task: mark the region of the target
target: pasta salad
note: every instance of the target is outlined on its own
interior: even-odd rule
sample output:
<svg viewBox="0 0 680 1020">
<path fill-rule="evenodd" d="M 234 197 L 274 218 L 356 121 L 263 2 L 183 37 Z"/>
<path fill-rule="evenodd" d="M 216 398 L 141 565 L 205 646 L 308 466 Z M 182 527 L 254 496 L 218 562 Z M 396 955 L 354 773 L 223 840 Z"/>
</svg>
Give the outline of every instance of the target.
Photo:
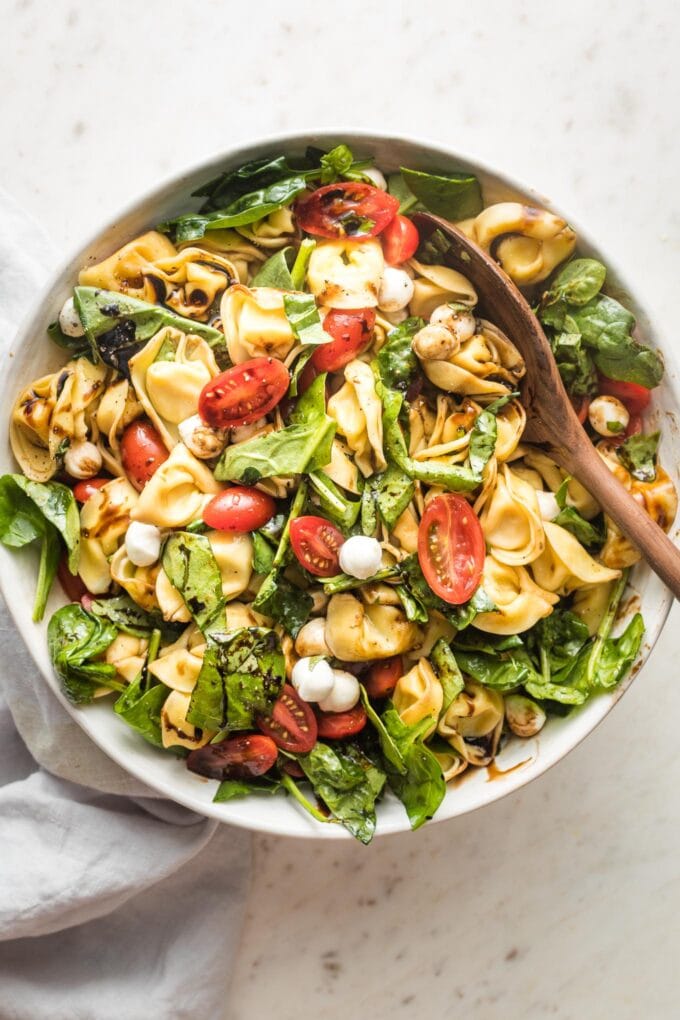
<svg viewBox="0 0 680 1020">
<path fill-rule="evenodd" d="M 524 438 L 523 360 L 512 339 L 481 313 L 471 281 L 447 266 L 437 233 L 423 243 L 409 214 L 422 208 L 446 217 L 494 257 L 532 302 L 551 343 L 566 388 L 602 459 L 654 519 L 668 531 L 678 510 L 675 488 L 657 458 L 659 434 L 644 428 L 645 409 L 664 372 L 661 357 L 633 336 L 634 316 L 607 291 L 605 266 L 577 255 L 574 229 L 556 214 L 518 202 L 487 204 L 475 176 L 405 167 L 388 175 L 341 144 L 329 152 L 311 148 L 302 156 L 274 155 L 225 172 L 197 191 L 195 208 L 156 226 L 82 272 L 48 333 L 65 354 L 62 368 L 25 384 L 11 411 L 10 439 L 19 470 L 0 479 L 0 541 L 14 549 L 36 543 L 41 551 L 33 618 L 40 620 L 57 576 L 69 601 L 52 615 L 47 630 L 50 655 L 66 698 L 79 707 L 105 696 L 124 727 L 215 783 L 215 801 L 262 794 L 288 795 L 320 823 L 339 822 L 364 844 L 375 834 L 377 802 L 391 790 L 415 829 L 435 814 L 450 782 L 467 770 L 490 766 L 505 740 L 533 738 L 552 714 L 565 714 L 621 681 L 637 657 L 645 627 L 638 613 L 613 637 L 629 569 L 640 555 L 583 486 Z"/>
</svg>

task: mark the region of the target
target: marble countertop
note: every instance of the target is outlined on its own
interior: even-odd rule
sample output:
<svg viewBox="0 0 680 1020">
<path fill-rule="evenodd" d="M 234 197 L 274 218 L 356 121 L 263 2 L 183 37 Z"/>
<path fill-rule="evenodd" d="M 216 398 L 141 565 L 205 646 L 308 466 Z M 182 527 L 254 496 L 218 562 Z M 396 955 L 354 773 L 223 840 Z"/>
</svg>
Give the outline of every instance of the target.
<svg viewBox="0 0 680 1020">
<path fill-rule="evenodd" d="M 674 5 L 575 1 L 552 10 L 538 2 L 453 4 L 428 0 L 372 6 L 348 0 L 341 5 L 259 3 L 256 11 L 211 0 L 194 5 L 168 0 L 41 4 L 24 0 L 1 4 L 6 47 L 1 69 L 0 182 L 67 248 L 160 178 L 233 143 L 271 132 L 344 124 L 427 137 L 458 147 L 532 184 L 585 224 L 637 285 L 668 343 L 676 341 L 677 278 L 680 272 L 680 144 L 677 133 L 680 27 Z M 380 839 L 371 847 L 258 837 L 250 902 L 226 1020 L 276 1015 L 282 1019 L 319 1014 L 337 1020 L 358 1007 L 376 1020 L 404 1020 L 425 1011 L 434 1016 L 573 1018 L 635 1020 L 675 1014 L 680 984 L 670 951 L 680 938 L 680 876 L 678 864 L 680 757 L 676 752 L 680 691 L 675 672 L 680 650 L 680 615 L 676 609 L 650 661 L 615 711 L 583 745 L 533 785 L 473 815 L 406 835 Z"/>
</svg>

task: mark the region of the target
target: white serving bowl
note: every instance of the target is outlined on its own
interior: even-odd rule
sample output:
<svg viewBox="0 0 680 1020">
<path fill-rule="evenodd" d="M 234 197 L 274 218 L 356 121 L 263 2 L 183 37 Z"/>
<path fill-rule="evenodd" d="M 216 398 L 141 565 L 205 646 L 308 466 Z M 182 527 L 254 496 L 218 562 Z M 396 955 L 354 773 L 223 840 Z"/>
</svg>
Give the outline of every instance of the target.
<svg viewBox="0 0 680 1020">
<path fill-rule="evenodd" d="M 301 154 L 309 143 L 327 149 L 344 140 L 360 155 L 372 155 L 383 170 L 394 171 L 401 165 L 433 170 L 470 170 L 481 180 L 485 203 L 518 198 L 558 211 L 544 197 L 473 160 L 436 145 L 366 132 L 337 131 L 274 137 L 232 149 L 171 179 L 135 202 L 95 234 L 55 274 L 16 335 L 2 378 L 1 470 L 17 471 L 8 442 L 8 416 L 20 387 L 65 363 L 65 353 L 50 342 L 45 331 L 74 285 L 80 267 L 103 259 L 124 243 L 163 220 L 197 205 L 190 192 L 222 171 L 271 153 Z M 198 812 L 237 826 L 289 836 L 333 839 L 352 838 L 340 825 L 316 823 L 290 799 L 255 797 L 223 804 L 212 804 L 216 783 L 191 774 L 182 762 L 150 746 L 113 713 L 109 697 L 82 708 L 72 707 L 62 694 L 46 650 L 47 619 L 65 599 L 56 583 L 43 624 L 32 623 L 31 615 L 37 572 L 37 559 L 31 550 L 17 554 L 0 545 L 0 586 L 19 631 L 47 683 L 69 713 L 98 746 L 126 770 L 158 792 Z M 672 601 L 668 590 L 644 564 L 637 565 L 631 575 L 632 598 L 627 598 L 628 614 L 641 607 L 647 630 L 639 661 L 616 691 L 598 696 L 566 718 L 553 717 L 536 739 L 508 741 L 492 769 L 470 769 L 450 787 L 434 821 L 455 817 L 497 800 L 545 772 L 584 739 L 614 706 L 648 656 L 663 627 Z M 662 461 L 668 466 L 680 463 L 680 439 L 674 418 L 680 410 L 675 367 L 669 360 L 663 384 L 654 392 L 652 418 L 663 424 Z M 615 270 L 615 260 L 588 240 L 587 234 L 576 225 L 580 252 L 598 257 L 608 268 L 607 291 L 622 298 L 637 316 L 640 334 L 654 345 L 657 338 L 645 312 Z M 390 793 L 378 808 L 378 835 L 409 829 L 403 806 Z"/>
</svg>

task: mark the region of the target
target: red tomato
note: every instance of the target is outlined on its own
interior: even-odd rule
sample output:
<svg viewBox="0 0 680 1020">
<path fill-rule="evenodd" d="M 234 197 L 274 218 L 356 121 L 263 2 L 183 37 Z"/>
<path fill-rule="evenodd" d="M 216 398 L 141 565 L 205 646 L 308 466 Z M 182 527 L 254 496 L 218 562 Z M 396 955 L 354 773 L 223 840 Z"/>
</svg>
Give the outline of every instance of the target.
<svg viewBox="0 0 680 1020">
<path fill-rule="evenodd" d="M 580 423 L 585 424 L 588 414 L 591 398 L 587 396 L 579 397 L 570 398 L 572 405 Z"/>
<path fill-rule="evenodd" d="M 317 741 L 317 722 L 311 706 L 302 700 L 291 685 L 286 684 L 269 715 L 258 717 L 257 723 L 262 732 L 272 739 L 279 748 L 296 753 L 307 753 Z"/>
<path fill-rule="evenodd" d="M 643 425 L 641 415 L 631 414 L 628 425 L 624 432 L 612 435 L 607 441 L 615 446 L 621 445 L 625 440 L 631 436 L 642 432 Z"/>
<path fill-rule="evenodd" d="M 649 404 L 651 397 L 651 390 L 638 384 L 610 379 L 600 374 L 599 379 L 599 390 L 601 394 L 610 395 L 619 399 L 626 407 L 631 415 L 641 414 Z"/>
<path fill-rule="evenodd" d="M 331 577 L 340 573 L 339 560 L 339 551 L 344 541 L 342 533 L 325 518 L 314 516 L 301 516 L 290 523 L 290 538 L 293 551 L 301 565 L 312 574 L 322 577 Z"/>
<path fill-rule="evenodd" d="M 485 557 L 485 542 L 479 520 L 468 502 L 460 496 L 450 493 L 433 497 L 426 505 L 419 528 L 418 539 L 418 559 L 425 578 L 433 592 L 449 604 L 458 605 L 467 602 L 479 585 Z"/>
<path fill-rule="evenodd" d="M 371 308 L 352 310 L 343 310 L 333 309 L 327 315 L 323 324 L 324 331 L 333 337 L 333 341 L 317 346 L 309 362 L 320 373 L 338 371 L 367 348 L 372 339 L 376 316 L 375 310 Z"/>
<path fill-rule="evenodd" d="M 190 752 L 187 758 L 187 768 L 200 775 L 219 780 L 230 779 L 245 779 L 260 776 L 270 770 L 277 760 L 278 754 L 277 746 L 271 738 L 258 734 L 238 734 L 216 744 L 208 744 Z"/>
<path fill-rule="evenodd" d="M 203 422 L 213 428 L 225 428 L 245 425 L 254 422 L 273 409 L 287 392 L 290 380 L 289 372 L 283 363 L 274 358 L 261 357 L 252 359 L 228 369 L 207 383 L 200 394 L 198 410 Z"/>
<path fill-rule="evenodd" d="M 131 483 L 137 490 L 141 491 L 162 463 L 168 459 L 169 454 L 159 434 L 150 421 L 143 418 L 132 422 L 125 430 L 122 436 L 120 446 L 123 467 Z"/>
<path fill-rule="evenodd" d="M 396 215 L 384 230 L 381 236 L 385 261 L 390 265 L 397 266 L 409 259 L 416 253 L 420 242 L 418 231 L 413 222 L 403 215 Z"/>
<path fill-rule="evenodd" d="M 338 713 L 317 711 L 317 718 L 318 736 L 325 739 L 343 739 L 359 733 L 365 726 L 367 722 L 367 716 L 363 705 L 359 703 L 350 710 Z"/>
<path fill-rule="evenodd" d="M 79 575 L 72 575 L 68 567 L 66 554 L 63 554 L 59 561 L 57 569 L 57 577 L 66 595 L 71 602 L 79 602 L 84 596 L 91 595 Z"/>
<path fill-rule="evenodd" d="M 393 692 L 398 681 L 404 673 L 402 660 L 400 656 L 394 656 L 384 660 L 376 662 L 372 665 L 364 681 L 364 685 L 370 698 L 378 699 L 390 696 Z"/>
<path fill-rule="evenodd" d="M 259 529 L 273 517 L 276 511 L 274 499 L 269 495 L 254 488 L 243 486 L 233 486 L 214 497 L 203 510 L 203 520 L 208 527 L 221 531 L 238 532 L 249 532 Z"/>
<path fill-rule="evenodd" d="M 298 225 L 307 233 L 328 238 L 375 236 L 380 233 L 395 216 L 399 207 L 399 200 L 376 187 L 360 182 L 342 182 L 321 187 L 297 202 L 295 209 Z"/>
<path fill-rule="evenodd" d="M 99 489 L 113 479 L 107 478 L 91 478 L 79 481 L 73 486 L 73 493 L 76 500 L 81 503 L 87 502 Z"/>
<path fill-rule="evenodd" d="M 313 356 L 307 363 L 300 374 L 298 381 L 298 394 L 301 395 L 309 388 L 320 373 L 317 370 L 313 364 Z"/>
<path fill-rule="evenodd" d="M 297 761 L 292 759 L 284 762 L 282 766 L 283 770 L 291 776 L 295 778 L 303 779 L 305 775 L 304 771 Z"/>
</svg>

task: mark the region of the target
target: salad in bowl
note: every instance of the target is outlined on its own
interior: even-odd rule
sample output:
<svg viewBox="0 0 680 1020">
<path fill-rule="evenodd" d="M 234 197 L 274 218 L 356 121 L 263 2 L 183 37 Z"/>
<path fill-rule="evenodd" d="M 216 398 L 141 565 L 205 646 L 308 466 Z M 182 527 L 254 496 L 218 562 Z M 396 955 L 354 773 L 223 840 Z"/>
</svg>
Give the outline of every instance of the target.
<svg viewBox="0 0 680 1020">
<path fill-rule="evenodd" d="M 638 657 L 645 628 L 639 611 L 615 628 L 637 551 L 582 485 L 524 438 L 523 358 L 465 276 L 446 265 L 436 233 L 423 242 L 409 214 L 424 208 L 455 223 L 499 264 L 530 299 L 550 341 L 563 382 L 601 457 L 652 518 L 669 531 L 677 510 L 676 488 L 658 458 L 659 433 L 645 423 L 646 408 L 665 371 L 660 354 L 634 335 L 635 316 L 609 292 L 606 265 L 577 253 L 577 234 L 565 219 L 535 204 L 490 200 L 472 172 L 379 166 L 369 153 L 341 144 L 294 154 L 276 151 L 225 171 L 199 187 L 186 207 L 84 265 L 48 332 L 64 356 L 56 370 L 23 381 L 14 396 L 8 432 L 17 469 L 0 478 L 0 540 L 11 549 L 36 544 L 40 553 L 33 619 L 42 619 L 56 577 L 68 600 L 49 617 L 46 644 L 64 696 L 84 714 L 105 702 L 119 725 L 209 787 L 217 805 L 245 797 L 290 798 L 318 823 L 340 823 L 364 844 L 372 840 L 380 800 L 395 797 L 413 829 L 432 817 L 463 775 L 493 767 L 501 746 L 536 738 L 550 717 L 576 714 L 592 697 L 619 686 Z"/>
</svg>

